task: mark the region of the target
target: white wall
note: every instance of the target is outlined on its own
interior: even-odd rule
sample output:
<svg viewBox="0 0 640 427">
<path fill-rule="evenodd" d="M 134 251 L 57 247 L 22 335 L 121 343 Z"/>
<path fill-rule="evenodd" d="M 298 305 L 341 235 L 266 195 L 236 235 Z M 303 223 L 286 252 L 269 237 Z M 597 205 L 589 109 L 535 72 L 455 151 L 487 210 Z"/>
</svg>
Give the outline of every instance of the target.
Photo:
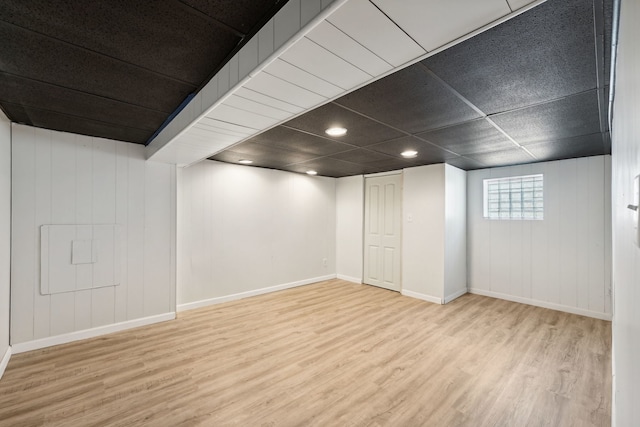
<svg viewBox="0 0 640 427">
<path fill-rule="evenodd" d="M 613 338 L 613 368 L 614 380 L 613 425 L 621 427 L 640 425 L 640 338 L 640 249 L 634 244 L 633 231 L 633 215 L 631 210 L 627 209 L 627 205 L 632 203 L 632 179 L 640 173 L 640 90 L 640 52 L 637 47 L 640 36 L 640 3 L 634 0 L 622 0 L 616 75 L 614 112 L 612 128 L 613 186 L 613 271 L 614 293 Z"/>
<path fill-rule="evenodd" d="M 207 160 L 179 171 L 178 182 L 180 197 L 178 205 L 178 305 L 180 310 L 293 285 L 312 282 L 328 277 L 335 277 L 336 226 L 335 179 L 303 175 L 273 170 L 221 163 Z"/>
<path fill-rule="evenodd" d="M 363 230 L 364 208 L 364 179 L 362 175 L 336 179 L 336 265 L 338 278 L 340 278 L 358 283 L 362 283 L 363 265 Z"/>
<path fill-rule="evenodd" d="M 611 156 L 592 157 L 473 171 L 468 173 L 468 233 L 469 287 L 471 292 L 607 319 L 611 317 L 611 217 L 610 188 Z M 483 179 L 544 173 L 544 221 L 509 221 L 487 220 L 483 218 Z"/>
<path fill-rule="evenodd" d="M 11 127 L 10 123 L 4 114 L 0 111 L 0 377 L 2 376 L 10 355 L 9 351 L 10 311 L 10 271 L 11 201 Z"/>
<path fill-rule="evenodd" d="M 16 344 L 27 343 L 19 346 L 23 351 L 87 336 L 74 333 L 121 323 L 165 314 L 175 312 L 175 166 L 144 161 L 144 146 L 36 128 L 14 124 L 12 139 L 12 200 L 11 341 L 15 352 Z M 120 224 L 122 228 L 121 265 L 121 282 L 120 286 L 46 295 L 40 294 L 40 226 L 44 224 L 93 224 Z"/>
<path fill-rule="evenodd" d="M 467 292 L 467 229 L 466 198 L 467 172 L 445 163 L 445 262 L 444 285 L 444 303 L 448 302 Z"/>
<path fill-rule="evenodd" d="M 439 303 L 444 295 L 445 251 L 445 170 L 444 163 L 425 166 L 403 169 L 403 220 L 402 269 L 402 293 L 407 295 L 425 299 Z"/>
</svg>

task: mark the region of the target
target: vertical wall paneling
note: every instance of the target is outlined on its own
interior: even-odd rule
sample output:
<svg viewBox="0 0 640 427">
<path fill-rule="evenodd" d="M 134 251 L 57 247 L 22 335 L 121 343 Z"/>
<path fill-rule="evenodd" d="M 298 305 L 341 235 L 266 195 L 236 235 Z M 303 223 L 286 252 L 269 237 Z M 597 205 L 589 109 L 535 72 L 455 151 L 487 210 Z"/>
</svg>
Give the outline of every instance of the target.
<svg viewBox="0 0 640 427">
<path fill-rule="evenodd" d="M 316 16 L 319 14 L 322 8 L 321 0 L 301 0 L 301 27 L 303 27 L 308 23 Z"/>
<path fill-rule="evenodd" d="M 259 63 L 264 62 L 274 51 L 274 22 L 272 18 L 261 28 L 258 34 L 258 59 Z"/>
<path fill-rule="evenodd" d="M 407 291 L 425 298 L 430 298 L 440 303 L 444 297 L 445 251 L 445 171 L 444 164 L 423 166 L 403 169 L 403 218 L 402 253 L 403 260 L 402 267 L 402 292 L 407 294 Z"/>
<path fill-rule="evenodd" d="M 144 161 L 144 146 L 28 127 L 14 124 L 12 138 L 14 171 L 12 183 L 14 221 L 12 225 L 11 342 L 26 348 L 30 341 L 66 336 L 98 327 L 174 312 L 175 270 L 171 257 L 175 255 L 175 177 L 175 166 Z M 79 264 L 75 271 L 75 289 L 44 296 L 40 291 L 40 230 L 42 225 L 75 225 L 70 240 L 98 240 L 98 256 L 105 263 Z M 114 230 L 118 230 L 120 247 L 113 247 Z M 87 289 L 91 282 L 104 287 Z M 113 287 L 107 283 L 120 283 Z"/>
<path fill-rule="evenodd" d="M 120 248 L 120 256 L 119 265 L 121 266 L 120 277 L 121 284 L 114 289 L 114 321 L 117 323 L 127 320 L 127 305 L 128 271 L 127 264 L 128 254 L 128 243 L 127 239 L 123 237 L 128 235 L 127 222 L 127 198 L 129 165 L 128 164 L 128 144 L 123 142 L 118 142 L 115 146 L 116 176 L 115 189 L 116 193 L 115 204 L 115 223 L 120 224 L 121 239 L 119 240 Z"/>
<path fill-rule="evenodd" d="M 34 221 L 32 225 L 33 232 L 30 236 L 33 240 L 34 255 L 33 259 L 34 263 L 30 268 L 34 271 L 34 286 L 31 288 L 34 294 L 34 311 L 39 314 L 34 319 L 34 328 L 33 335 L 36 339 L 50 336 L 52 328 L 57 331 L 68 331 L 70 327 L 69 316 L 62 312 L 64 308 L 68 309 L 68 297 L 55 298 L 56 302 L 60 302 L 52 312 L 51 307 L 51 297 L 47 295 L 41 295 L 39 289 L 40 276 L 39 237 L 39 225 L 51 223 L 55 220 L 64 221 L 69 221 L 70 212 L 62 202 L 73 204 L 74 200 L 69 197 L 71 189 L 67 187 L 72 185 L 68 170 L 63 171 L 59 166 L 51 167 L 54 156 L 52 145 L 54 136 L 42 129 L 34 129 L 35 151 L 35 181 L 33 197 L 35 202 L 34 211 Z M 72 163 L 64 157 L 72 155 L 72 151 L 68 144 L 61 144 L 62 157 L 56 153 L 55 159 L 63 161 L 62 167 L 67 166 Z M 52 202 L 54 195 L 60 197 L 61 202 Z M 54 177 L 62 182 L 54 185 L 52 181 Z M 52 322 L 52 318 L 56 319 Z"/>
<path fill-rule="evenodd" d="M 35 128 L 12 125 L 12 187 L 19 182 L 23 191 L 12 191 L 11 276 L 11 342 L 21 342 L 34 339 L 34 321 L 33 310 L 35 297 L 36 269 L 34 254 L 37 248 L 36 243 L 35 210 Z M 33 284 L 33 286 L 13 286 L 18 283 Z"/>
<path fill-rule="evenodd" d="M 610 185 L 609 156 L 593 157 L 473 171 L 468 173 L 468 208 L 467 221 L 469 228 L 468 245 L 469 285 L 472 292 L 530 303 L 602 318 L 610 318 L 611 310 L 608 292 L 610 281 L 606 273 L 611 257 L 607 218 L 611 205 L 605 189 Z M 487 220 L 483 218 L 483 179 L 535 174 L 544 173 L 544 221 L 513 221 Z"/>
<path fill-rule="evenodd" d="M 336 179 L 336 269 L 338 277 L 358 283 L 362 283 L 363 261 L 363 251 L 364 179 L 362 175 Z"/>
<path fill-rule="evenodd" d="M 2 377 L 10 352 L 9 347 L 10 317 L 10 267 L 11 203 L 11 125 L 8 119 L 0 111 L 0 377 Z"/>
<path fill-rule="evenodd" d="M 144 235 L 145 203 L 145 173 L 141 147 L 128 144 L 129 151 L 128 158 L 129 167 L 128 174 L 129 178 L 127 192 L 128 201 L 127 228 L 128 261 L 127 266 L 127 279 L 129 285 L 127 289 L 127 314 L 129 318 L 139 318 L 144 317 L 144 293 L 145 273 L 144 264 L 145 254 Z"/>
<path fill-rule="evenodd" d="M 611 169 L 613 178 L 612 193 L 613 256 L 612 265 L 614 291 L 613 346 L 612 350 L 613 364 L 613 384 L 612 427 L 640 425 L 640 363 L 640 309 L 640 249 L 634 240 L 634 214 L 626 206 L 633 203 L 633 180 L 640 172 L 640 145 L 638 137 L 640 133 L 640 80 L 638 76 L 640 68 L 640 53 L 637 42 L 640 38 L 640 3 L 632 0 L 621 0 L 615 76 L 615 95 L 613 108 L 612 139 L 612 162 Z"/>
<path fill-rule="evenodd" d="M 241 49 L 238 55 L 239 67 L 239 78 L 242 79 L 248 75 L 253 69 L 257 67 L 258 63 L 258 37 L 252 37 L 249 42 L 246 43 L 243 49 Z"/>
<path fill-rule="evenodd" d="M 274 18 L 274 47 L 276 50 L 291 38 L 300 28 L 300 4 L 301 0 L 292 0 L 287 2 Z"/>
<path fill-rule="evenodd" d="M 467 292 L 467 249 L 466 172 L 445 163 L 445 261 L 445 269 L 443 299 L 445 304 Z"/>
<path fill-rule="evenodd" d="M 93 217 L 94 203 L 93 199 L 94 191 L 94 184 L 92 179 L 85 179 L 93 175 L 93 150 L 94 142 L 92 138 L 87 136 L 75 135 L 76 148 L 75 160 L 75 175 L 74 179 L 76 191 L 75 198 L 75 224 L 88 225 L 93 223 Z M 92 317 L 93 293 L 91 289 L 74 291 L 75 317 L 75 330 L 84 330 L 92 327 Z M 76 274 L 78 275 L 77 280 L 90 283 L 93 277 L 93 264 L 77 265 Z M 93 239 L 91 227 L 84 227 L 79 229 L 78 239 Z"/>
</svg>

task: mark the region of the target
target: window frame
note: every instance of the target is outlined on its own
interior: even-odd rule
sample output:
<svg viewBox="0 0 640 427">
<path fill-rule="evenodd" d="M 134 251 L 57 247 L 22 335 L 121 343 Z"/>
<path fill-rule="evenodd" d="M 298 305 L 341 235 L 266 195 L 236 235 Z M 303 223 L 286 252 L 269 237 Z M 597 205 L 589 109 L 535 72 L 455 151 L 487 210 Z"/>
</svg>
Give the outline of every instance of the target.
<svg viewBox="0 0 640 427">
<path fill-rule="evenodd" d="M 544 199 L 544 173 L 513 176 L 508 176 L 496 178 L 487 178 L 483 179 L 483 219 L 491 220 L 518 221 L 540 221 L 544 220 L 544 210 L 545 206 Z M 502 200 L 503 194 L 499 188 L 498 193 L 498 205 L 507 204 L 510 206 L 508 212 L 502 211 L 500 205 L 496 216 L 491 215 L 489 207 L 491 200 L 489 200 L 489 186 L 493 183 L 497 183 L 503 185 L 508 185 L 509 188 L 503 192 L 508 195 L 508 201 Z M 512 196 L 516 193 L 511 186 L 519 183 L 520 187 L 520 200 L 515 202 L 520 205 L 519 210 L 514 211 Z M 532 179 L 533 185 L 530 191 L 532 194 L 531 198 L 525 199 L 523 193 L 525 193 L 522 187 L 523 182 L 528 179 Z M 525 217 L 526 211 L 525 203 L 530 203 L 531 207 L 532 215 Z M 539 188 L 536 187 L 536 178 L 541 183 Z M 538 198 L 535 194 L 538 191 L 542 193 Z M 496 203 L 495 199 L 492 203 Z M 503 215 L 506 213 L 508 216 Z"/>
</svg>

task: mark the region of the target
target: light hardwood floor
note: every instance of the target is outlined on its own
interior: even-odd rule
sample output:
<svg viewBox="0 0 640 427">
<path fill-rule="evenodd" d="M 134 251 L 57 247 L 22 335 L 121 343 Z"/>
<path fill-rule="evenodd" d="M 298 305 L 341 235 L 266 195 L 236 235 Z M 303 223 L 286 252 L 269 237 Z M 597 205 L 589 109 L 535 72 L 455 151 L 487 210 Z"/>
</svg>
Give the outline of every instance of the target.
<svg viewBox="0 0 640 427">
<path fill-rule="evenodd" d="M 610 426 L 611 326 L 608 322 L 475 295 L 466 295 L 443 307 L 373 287 L 334 280 L 182 313 L 177 320 L 80 342 L 13 356 L 0 383 L 0 426 L 58 425 L 63 426 L 147 425 L 160 426 L 360 426 Z"/>
</svg>

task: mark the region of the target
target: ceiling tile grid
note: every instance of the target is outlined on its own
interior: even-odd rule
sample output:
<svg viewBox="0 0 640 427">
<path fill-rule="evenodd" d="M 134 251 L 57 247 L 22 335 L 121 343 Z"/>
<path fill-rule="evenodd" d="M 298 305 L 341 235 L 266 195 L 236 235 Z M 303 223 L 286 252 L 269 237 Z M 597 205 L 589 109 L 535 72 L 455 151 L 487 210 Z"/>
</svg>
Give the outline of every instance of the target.
<svg viewBox="0 0 640 427">
<path fill-rule="evenodd" d="M 607 104 L 612 22 L 612 0 L 546 0 L 521 13 L 513 12 L 533 5 L 528 0 L 462 0 L 458 1 L 322 0 L 180 0 L 162 3 L 115 2 L 52 6 L 51 2 L 7 0 L 0 11 L 0 36 L 3 40 L 0 61 L 0 105 L 11 120 L 47 128 L 144 144 L 156 135 L 146 151 L 153 159 L 186 165 L 210 156 L 221 161 L 253 160 L 253 165 L 302 172 L 314 167 L 320 175 L 337 177 L 445 162 L 465 170 L 610 153 Z M 330 137 L 324 131 L 334 125 L 349 129 L 343 137 Z M 162 129 L 163 123 L 187 97 L 192 100 Z M 404 159 L 399 154 L 409 148 L 419 152 L 414 158 Z M 465 39 L 443 51 L 440 47 Z"/>
</svg>

